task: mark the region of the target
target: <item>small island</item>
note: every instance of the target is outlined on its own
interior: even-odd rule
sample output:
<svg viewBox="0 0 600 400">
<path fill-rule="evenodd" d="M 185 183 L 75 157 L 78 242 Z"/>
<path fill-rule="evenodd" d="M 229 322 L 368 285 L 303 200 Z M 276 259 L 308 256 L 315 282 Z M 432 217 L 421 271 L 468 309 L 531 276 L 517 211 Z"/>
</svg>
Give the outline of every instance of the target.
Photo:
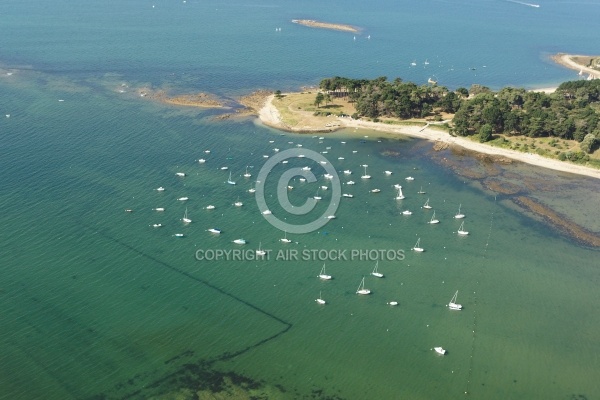
<svg viewBox="0 0 600 400">
<path fill-rule="evenodd" d="M 291 22 L 298 24 L 314 28 L 326 29 L 342 31 L 350 32 L 355 33 L 359 33 L 360 29 L 350 25 L 335 23 L 321 22 L 319 21 L 302 19 L 298 20 L 295 19 Z"/>
</svg>

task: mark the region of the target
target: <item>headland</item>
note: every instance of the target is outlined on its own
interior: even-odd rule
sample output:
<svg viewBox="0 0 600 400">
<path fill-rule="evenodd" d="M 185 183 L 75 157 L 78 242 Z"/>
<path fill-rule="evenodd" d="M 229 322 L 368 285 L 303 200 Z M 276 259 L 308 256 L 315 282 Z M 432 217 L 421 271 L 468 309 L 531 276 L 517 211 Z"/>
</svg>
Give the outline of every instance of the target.
<svg viewBox="0 0 600 400">
<path fill-rule="evenodd" d="M 558 171 L 582 175 L 600 179 L 600 170 L 572 163 L 544 157 L 537 154 L 497 147 L 475 141 L 464 137 L 453 136 L 440 127 L 447 121 L 436 122 L 416 121 L 403 121 L 398 123 L 382 122 L 375 122 L 362 119 L 354 119 L 348 116 L 339 116 L 332 114 L 328 116 L 316 116 L 313 111 L 304 110 L 302 105 L 306 105 L 306 100 L 302 98 L 301 93 L 288 93 L 281 95 L 288 100 L 284 102 L 272 95 L 266 98 L 264 105 L 259 111 L 258 116 L 263 124 L 281 130 L 300 133 L 329 132 L 345 128 L 366 129 L 413 137 L 460 147 L 473 151 L 501 158 L 506 158 Z"/>
<path fill-rule="evenodd" d="M 582 76 L 590 77 L 594 79 L 600 79 L 600 57 L 596 56 L 576 55 L 562 53 L 558 53 L 551 57 L 553 61 L 563 66 L 576 71 Z"/>
</svg>

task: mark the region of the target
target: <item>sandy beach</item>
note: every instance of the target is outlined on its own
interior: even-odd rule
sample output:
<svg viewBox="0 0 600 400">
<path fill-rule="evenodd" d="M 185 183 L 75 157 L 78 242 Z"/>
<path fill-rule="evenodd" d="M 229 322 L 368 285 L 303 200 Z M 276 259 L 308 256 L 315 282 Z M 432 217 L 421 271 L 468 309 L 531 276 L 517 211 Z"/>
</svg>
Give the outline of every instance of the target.
<svg viewBox="0 0 600 400">
<path fill-rule="evenodd" d="M 590 75 L 596 79 L 600 79 L 600 71 L 584 66 L 577 62 L 573 59 L 587 59 L 591 58 L 590 56 L 580 55 L 574 55 L 568 54 L 560 53 L 552 56 L 552 60 L 559 64 L 568 68 L 579 72 L 580 71 L 584 74 Z"/>
<path fill-rule="evenodd" d="M 476 152 L 508 158 L 529 164 L 558 171 L 587 176 L 600 179 L 600 170 L 543 157 L 537 154 L 527 153 L 492 146 L 482 143 L 475 142 L 463 137 L 453 137 L 446 132 L 425 126 L 395 126 L 387 124 L 353 119 L 348 117 L 328 118 L 328 126 L 335 125 L 335 128 L 361 128 L 409 136 L 436 142 L 441 142 L 459 146 Z M 273 104 L 274 95 L 267 98 L 265 103 L 258 114 L 262 123 L 273 128 L 300 132 L 323 131 L 323 127 L 315 127 L 315 129 L 293 129 L 283 123 L 279 111 Z"/>
</svg>

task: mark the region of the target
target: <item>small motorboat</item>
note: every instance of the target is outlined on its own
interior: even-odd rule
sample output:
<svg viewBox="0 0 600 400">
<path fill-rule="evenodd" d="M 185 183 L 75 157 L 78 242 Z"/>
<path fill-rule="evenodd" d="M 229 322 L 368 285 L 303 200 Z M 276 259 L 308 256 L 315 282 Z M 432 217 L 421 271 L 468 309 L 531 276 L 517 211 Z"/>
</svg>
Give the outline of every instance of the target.
<svg viewBox="0 0 600 400">
<path fill-rule="evenodd" d="M 441 347 L 434 347 L 434 351 L 439 354 L 441 355 L 445 355 L 446 354 L 446 350 Z"/>
</svg>

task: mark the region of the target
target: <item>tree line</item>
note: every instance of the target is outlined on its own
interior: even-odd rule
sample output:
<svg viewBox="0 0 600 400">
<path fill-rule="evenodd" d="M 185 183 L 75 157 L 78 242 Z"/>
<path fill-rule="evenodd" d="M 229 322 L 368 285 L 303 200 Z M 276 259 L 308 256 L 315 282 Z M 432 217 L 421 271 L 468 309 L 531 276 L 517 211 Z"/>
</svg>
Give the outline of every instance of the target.
<svg viewBox="0 0 600 400">
<path fill-rule="evenodd" d="M 454 114 L 451 125 L 451 133 L 461 136 L 479 135 L 481 141 L 489 140 L 493 134 L 504 134 L 510 136 L 524 135 L 530 137 L 555 137 L 575 140 L 581 143 L 581 148 L 589 154 L 600 141 L 600 79 L 563 82 L 554 93 L 533 92 L 520 88 L 507 87 L 495 92 L 484 86 L 474 85 L 469 89 L 461 88 L 452 91 L 445 87 L 434 84 L 420 86 L 410 82 L 404 82 L 399 77 L 389 82 L 385 76 L 370 80 L 335 77 L 323 79 L 320 83 L 320 89 L 334 98 L 344 97 L 353 102 L 356 112 L 355 116 L 372 118 L 391 117 L 403 119 L 433 117 L 439 117 L 440 112 Z"/>
</svg>

